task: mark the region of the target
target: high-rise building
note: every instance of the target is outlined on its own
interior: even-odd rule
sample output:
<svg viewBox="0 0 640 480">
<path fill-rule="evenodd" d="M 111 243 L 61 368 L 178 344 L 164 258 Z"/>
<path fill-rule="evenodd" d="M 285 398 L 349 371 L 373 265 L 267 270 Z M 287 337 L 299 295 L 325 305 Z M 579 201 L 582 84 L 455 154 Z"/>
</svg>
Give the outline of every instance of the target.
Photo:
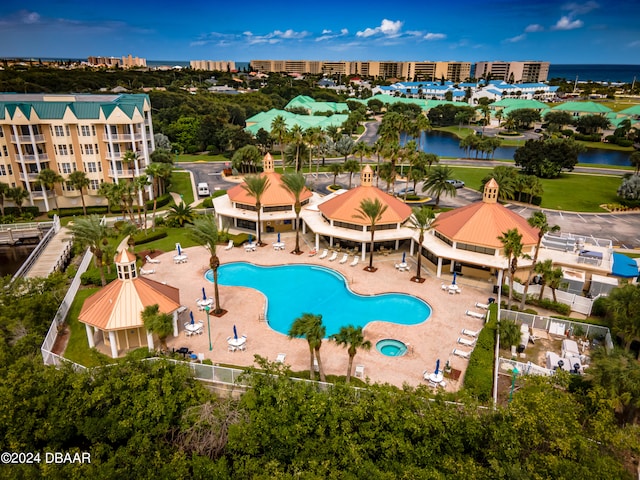
<svg viewBox="0 0 640 480">
<path fill-rule="evenodd" d="M 236 71 L 235 61 L 225 61 L 203 60 L 190 60 L 190 67 L 195 70 L 216 71 Z"/>
<path fill-rule="evenodd" d="M 538 61 L 513 61 L 509 62 L 501 61 L 495 61 L 493 62 L 477 62 L 475 65 L 474 74 L 475 78 L 480 79 L 503 80 L 509 83 L 530 83 L 543 82 L 548 79 L 549 69 L 550 63 Z"/>
<path fill-rule="evenodd" d="M 123 68 L 142 67 L 146 67 L 146 59 L 132 56 L 130 53 L 128 56 L 118 57 L 90 56 L 88 57 L 87 61 L 90 65 L 97 66 L 116 67 L 118 66 Z"/>
<path fill-rule="evenodd" d="M 146 94 L 126 95 L 105 94 L 101 95 L 0 94 L 0 181 L 13 187 L 21 187 L 29 193 L 28 203 L 46 211 L 52 209 L 53 195 L 61 208 L 81 206 L 80 191 L 75 189 L 68 181 L 69 175 L 76 170 L 85 172 L 90 182 L 84 193 L 86 205 L 106 205 L 107 200 L 98 194 L 99 185 L 104 182 L 115 183 L 122 179 L 131 179 L 145 174 L 154 145 L 150 99 Z M 49 168 L 66 179 L 51 191 L 47 191 L 38 180 L 38 173 Z M 130 151 L 135 154 L 131 160 L 124 156 Z"/>
</svg>

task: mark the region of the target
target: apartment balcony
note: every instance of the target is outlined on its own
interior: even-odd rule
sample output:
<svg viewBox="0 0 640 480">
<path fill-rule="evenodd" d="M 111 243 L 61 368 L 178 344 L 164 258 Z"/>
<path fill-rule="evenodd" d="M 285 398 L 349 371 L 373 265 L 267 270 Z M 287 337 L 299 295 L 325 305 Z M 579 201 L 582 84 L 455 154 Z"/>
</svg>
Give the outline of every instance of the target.
<svg viewBox="0 0 640 480">
<path fill-rule="evenodd" d="M 27 162 L 48 161 L 49 159 L 48 154 L 44 153 L 36 155 L 23 155 L 22 158 Z"/>
<path fill-rule="evenodd" d="M 118 152 L 110 153 L 112 152 L 107 152 L 106 156 L 107 160 L 114 160 L 119 161 L 123 159 L 124 155 L 124 153 L 122 152 Z"/>
<path fill-rule="evenodd" d="M 21 172 L 20 173 L 20 180 L 24 181 L 29 182 L 37 181 L 38 173 L 29 173 L 25 175 L 25 173 Z"/>
<path fill-rule="evenodd" d="M 142 134 L 138 133 L 134 134 L 111 134 L 110 138 L 114 142 L 125 142 L 138 141 L 142 140 Z M 110 136 L 106 136 L 105 139 L 108 140 Z"/>
<path fill-rule="evenodd" d="M 32 137 L 29 135 L 21 135 L 17 136 L 11 135 L 11 139 L 12 143 L 18 143 L 18 141 L 21 143 L 31 143 L 32 141 Z M 37 143 L 44 143 L 45 139 L 44 135 L 33 135 L 33 141 Z"/>
<path fill-rule="evenodd" d="M 109 169 L 108 173 L 109 177 L 115 178 L 117 175 L 117 178 L 134 178 L 136 175 L 136 171 L 131 169 L 115 170 Z"/>
</svg>

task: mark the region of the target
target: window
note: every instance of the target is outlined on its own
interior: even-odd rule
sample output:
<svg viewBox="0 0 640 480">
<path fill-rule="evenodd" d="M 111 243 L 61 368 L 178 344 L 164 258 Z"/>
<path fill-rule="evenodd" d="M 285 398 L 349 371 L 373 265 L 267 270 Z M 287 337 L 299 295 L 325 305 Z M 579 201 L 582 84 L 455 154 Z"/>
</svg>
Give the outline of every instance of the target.
<svg viewBox="0 0 640 480">
<path fill-rule="evenodd" d="M 100 185 L 100 182 L 97 180 L 90 180 L 90 183 L 89 187 L 90 189 L 95 191 L 99 189 Z"/>
<path fill-rule="evenodd" d="M 65 156 L 69 155 L 68 149 L 66 145 L 57 145 L 56 153 L 59 155 Z M 54 145 L 54 150 L 56 147 L 56 145 Z"/>
<path fill-rule="evenodd" d="M 9 163 L 9 165 L 7 165 L 8 173 L 10 175 L 14 174 L 12 172 L 12 167 Z"/>
<path fill-rule="evenodd" d="M 66 181 L 62 183 L 62 190 L 65 191 L 76 191 L 71 182 L 67 181 Z"/>
<path fill-rule="evenodd" d="M 99 151 L 98 144 L 93 145 L 95 146 L 95 154 L 99 154 Z"/>
<path fill-rule="evenodd" d="M 4 133 L 2 128 L 0 126 L 0 138 L 3 138 L 4 137 Z"/>
<path fill-rule="evenodd" d="M 3 145 L 3 152 L 4 156 L 8 156 L 8 150 L 6 145 Z"/>
<path fill-rule="evenodd" d="M 64 130 L 63 126 L 61 126 L 55 125 L 57 126 L 53 126 L 54 131 L 54 135 L 57 137 L 60 137 L 64 136 Z"/>
<path fill-rule="evenodd" d="M 60 163 L 59 165 L 59 169 L 61 173 L 66 174 L 70 174 L 72 171 L 72 167 L 71 163 Z"/>
<path fill-rule="evenodd" d="M 66 134 L 68 136 L 70 136 L 70 128 L 67 124 L 67 126 L 65 126 Z"/>
<path fill-rule="evenodd" d="M 98 171 L 97 169 L 96 162 L 87 162 L 85 165 L 85 170 L 90 173 L 94 173 Z"/>
<path fill-rule="evenodd" d="M 84 147 L 84 153 L 88 155 L 93 155 L 94 153 L 93 145 L 91 144 L 85 144 Z"/>
<path fill-rule="evenodd" d="M 96 136 L 96 128 L 93 124 L 91 127 L 92 128 L 92 132 L 93 136 Z"/>
<path fill-rule="evenodd" d="M 81 136 L 91 136 L 90 126 L 80 126 L 80 130 Z"/>
<path fill-rule="evenodd" d="M 74 154 L 73 149 L 73 145 L 69 144 L 68 147 L 70 156 L 71 155 L 73 155 Z"/>
<path fill-rule="evenodd" d="M 1 176 L 5 176 L 6 174 L 6 170 L 5 165 L 0 164 L 0 174 Z"/>
</svg>

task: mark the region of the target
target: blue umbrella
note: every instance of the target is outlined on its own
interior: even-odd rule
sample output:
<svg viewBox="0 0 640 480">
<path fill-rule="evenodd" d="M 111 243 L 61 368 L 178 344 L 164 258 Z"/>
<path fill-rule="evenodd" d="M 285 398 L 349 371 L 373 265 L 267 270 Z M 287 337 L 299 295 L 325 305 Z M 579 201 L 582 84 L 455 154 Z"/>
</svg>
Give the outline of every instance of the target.
<svg viewBox="0 0 640 480">
<path fill-rule="evenodd" d="M 402 261 L 402 263 L 406 263 L 406 252 L 403 252 Z"/>
<path fill-rule="evenodd" d="M 439 371 L 440 364 L 440 360 L 438 358 L 436 362 L 435 374 L 437 375 Z"/>
<path fill-rule="evenodd" d="M 280 233 L 278 233 L 277 236 L 277 242 L 280 243 L 281 241 Z"/>
<path fill-rule="evenodd" d="M 249 244 L 253 243 L 252 242 L 253 237 L 252 236 L 250 233 L 248 239 Z"/>
<path fill-rule="evenodd" d="M 177 244 L 177 249 L 178 255 L 181 255 L 181 248 L 180 244 Z"/>
<path fill-rule="evenodd" d="M 190 323 L 193 325 L 195 323 L 193 313 L 194 312 L 190 311 Z"/>
<path fill-rule="evenodd" d="M 203 300 L 205 300 L 206 302 L 207 299 L 205 291 L 205 289 L 206 288 L 202 287 Z"/>
<path fill-rule="evenodd" d="M 234 323 L 233 327 L 234 339 L 236 339 L 237 341 L 238 338 L 236 326 Z"/>
<path fill-rule="evenodd" d="M 457 274 L 454 270 L 453 275 L 452 285 L 455 285 L 456 284 L 456 280 Z"/>
</svg>

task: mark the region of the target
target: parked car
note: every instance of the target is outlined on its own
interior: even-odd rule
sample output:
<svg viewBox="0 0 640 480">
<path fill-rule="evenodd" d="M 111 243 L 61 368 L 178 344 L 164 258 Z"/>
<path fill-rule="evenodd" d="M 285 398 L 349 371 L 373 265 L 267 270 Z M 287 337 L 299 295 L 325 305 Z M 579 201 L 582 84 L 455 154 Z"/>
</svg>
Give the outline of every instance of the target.
<svg viewBox="0 0 640 480">
<path fill-rule="evenodd" d="M 210 194 L 209 188 L 207 183 L 203 182 L 199 183 L 198 183 L 197 187 L 198 195 L 201 196 L 209 196 Z"/>
<path fill-rule="evenodd" d="M 542 129 L 541 128 L 537 128 L 533 130 L 535 131 L 533 132 L 538 133 L 542 133 Z"/>
<path fill-rule="evenodd" d="M 397 194 L 399 196 L 404 196 L 406 192 L 407 195 L 415 195 L 416 193 L 414 188 L 410 187 L 406 188 L 404 188 L 398 191 Z"/>
<path fill-rule="evenodd" d="M 465 184 L 462 180 L 456 179 L 449 179 L 451 180 L 447 180 L 447 182 L 453 185 L 457 189 L 462 188 L 466 185 Z"/>
</svg>

